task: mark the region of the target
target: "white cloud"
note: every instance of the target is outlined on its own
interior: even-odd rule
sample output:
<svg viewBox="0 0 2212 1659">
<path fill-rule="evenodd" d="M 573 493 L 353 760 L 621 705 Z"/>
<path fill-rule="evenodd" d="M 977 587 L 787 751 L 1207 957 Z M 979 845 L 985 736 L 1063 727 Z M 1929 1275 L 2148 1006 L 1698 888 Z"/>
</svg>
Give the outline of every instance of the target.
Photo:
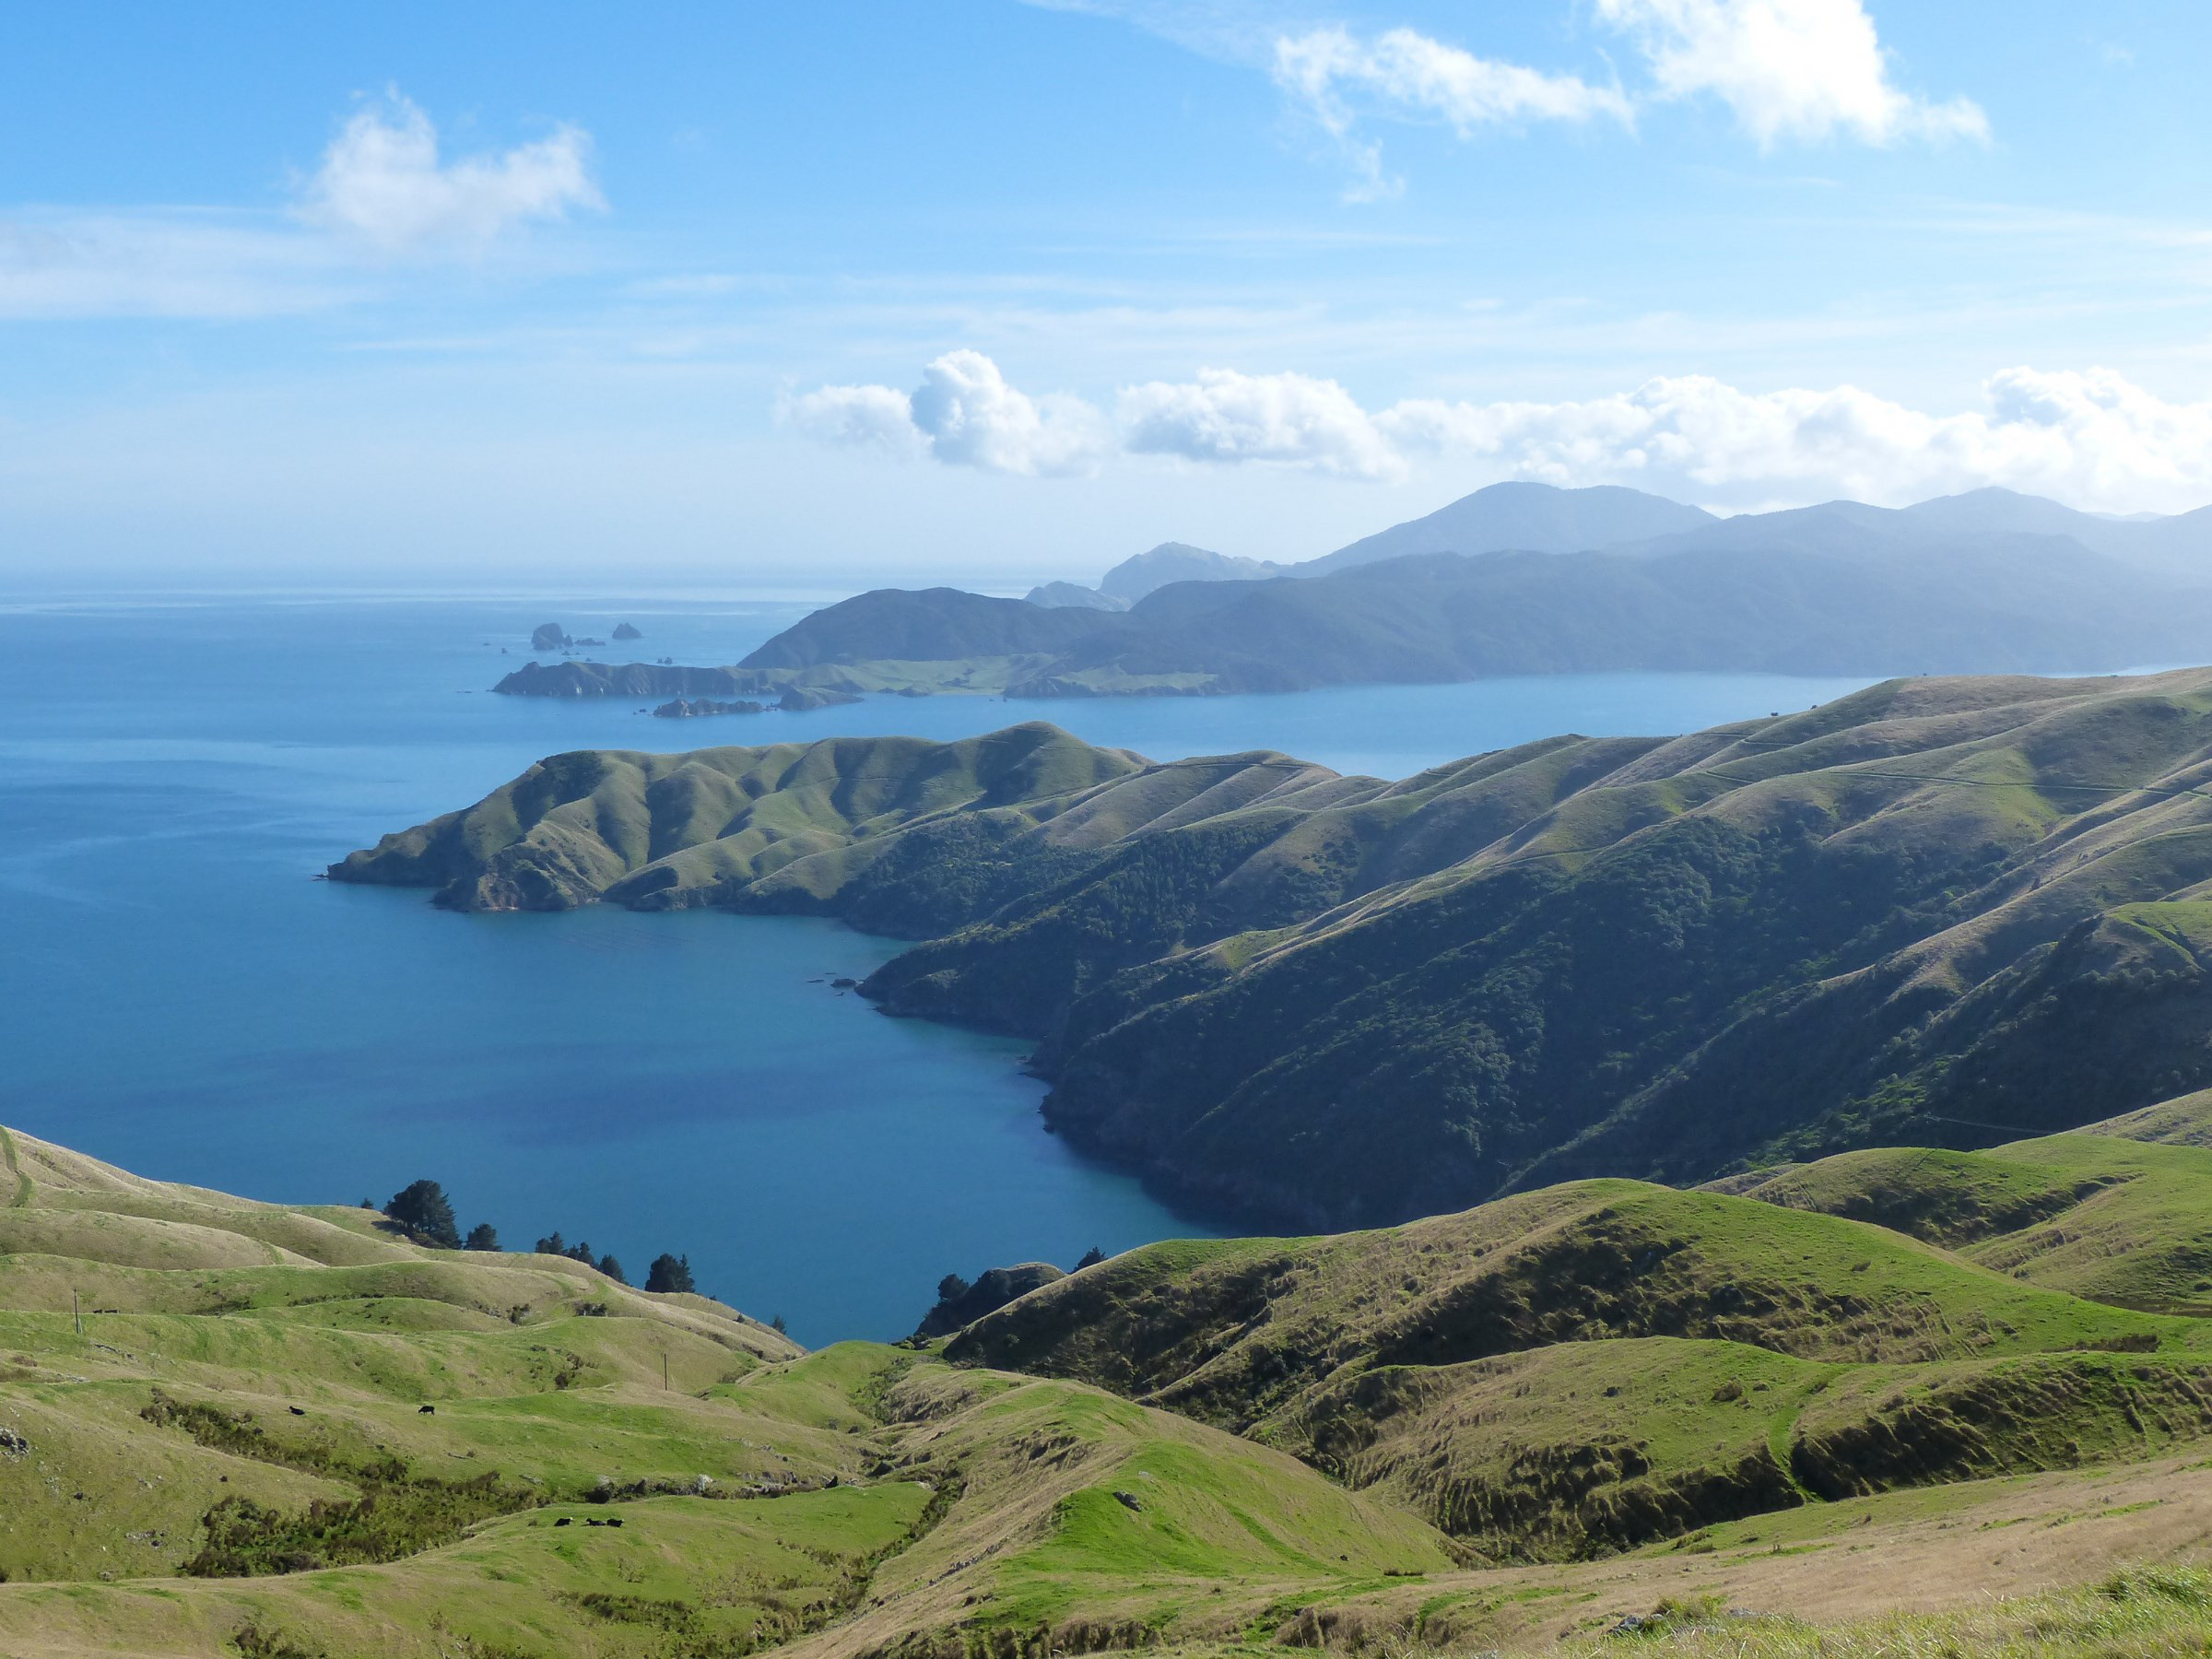
<svg viewBox="0 0 2212 1659">
<path fill-rule="evenodd" d="M 1938 104 L 1901 91 L 1890 79 L 1888 57 L 1861 0 L 1595 0 L 1598 18 L 1631 35 L 1648 61 L 1658 96 L 1670 100 L 1711 93 L 1727 103 L 1747 133 L 1765 147 L 1783 139 L 1819 140 L 1841 134 L 1881 147 L 1909 138 L 1987 140 L 1990 130 L 1983 110 L 1963 98 Z"/>
<path fill-rule="evenodd" d="M 150 207 L 99 212 L 23 207 L 0 219 L 0 318 L 182 317 L 238 319 L 304 312 L 344 304 L 380 289 L 362 253 L 480 253 L 502 233 L 528 220 L 561 218 L 572 207 L 605 206 L 589 175 L 590 137 L 572 126 L 503 154 L 440 164 L 436 132 L 422 112 L 394 92 L 387 107 L 358 112 L 332 145 L 290 211 Z"/>
<path fill-rule="evenodd" d="M 1366 199 L 1396 193 L 1400 183 L 1382 172 L 1379 145 L 1355 137 L 1358 116 L 1353 99 L 1405 115 L 1443 121 L 1464 138 L 1485 127 L 1546 121 L 1578 123 L 1604 116 L 1632 125 L 1632 110 L 1620 91 L 1477 55 L 1400 27 L 1365 42 L 1338 26 L 1274 41 L 1274 78 L 1339 145 L 1355 170 L 1354 196 Z"/>
<path fill-rule="evenodd" d="M 933 360 L 911 400 L 912 423 L 927 438 L 933 453 L 942 461 L 1024 475 L 1060 476 L 1092 472 L 1111 448 L 1111 434 L 1094 408 L 1077 398 L 1053 395 L 1034 399 L 1008 385 L 994 360 L 973 350 L 957 350 Z"/>
<path fill-rule="evenodd" d="M 1202 370 L 1194 383 L 1150 382 L 1123 390 L 1116 405 L 1124 445 L 1130 453 L 1174 455 L 1205 462 L 1264 462 L 1306 467 L 1330 475 L 1365 479 L 1394 479 L 1405 476 L 1406 465 L 1348 392 L 1336 382 L 1295 373 L 1250 376 L 1226 370 Z"/>
<path fill-rule="evenodd" d="M 830 385 L 785 401 L 779 408 L 779 420 L 821 441 L 857 447 L 879 447 L 898 455 L 917 456 L 927 451 L 927 440 L 913 423 L 910 394 L 884 385 Z"/>
<path fill-rule="evenodd" d="M 1492 59 L 1402 27 L 1365 39 L 1338 25 L 1274 34 L 1267 47 L 1267 65 L 1278 87 L 1335 141 L 1353 171 L 1352 198 L 1371 199 L 1397 194 L 1403 183 L 1384 171 L 1380 143 L 1360 134 L 1360 121 L 1369 114 L 1444 123 L 1465 139 L 1484 129 L 1603 120 L 1633 129 L 1639 104 L 1711 95 L 1724 101 L 1759 146 L 1846 136 L 1879 147 L 1910 139 L 1988 141 L 1984 112 L 1968 99 L 1936 103 L 1899 88 L 1864 0 L 1594 0 L 1597 20 L 1628 38 L 1649 70 L 1649 83 L 1632 89 Z M 1147 27 L 1160 29 L 1142 13 L 1122 12 Z"/>
<path fill-rule="evenodd" d="M 1394 482 L 1424 469 L 1477 481 L 1516 477 L 1568 486 L 1618 482 L 1714 506 L 1761 507 L 1846 497 L 1891 505 L 1994 483 L 2112 511 L 2202 505 L 2212 473 L 2212 403 L 2171 403 L 2106 369 L 2053 372 L 2011 367 L 1984 382 L 1984 407 L 1947 413 L 1924 412 L 1850 385 L 1751 392 L 1703 376 L 1664 377 L 1614 395 L 1559 402 L 1407 400 L 1371 412 L 1336 382 L 1291 373 L 1255 375 L 1207 369 L 1187 382 L 1150 382 L 1122 389 L 1111 421 L 1093 405 L 1056 398 L 1050 415 L 1009 384 L 983 355 L 963 350 L 937 359 L 912 397 L 886 387 L 828 387 L 785 405 L 792 425 L 830 441 L 884 447 L 996 471 L 1040 476 L 1091 471 L 1112 453 L 1221 465 L 1257 464 L 1350 479 Z"/>
<path fill-rule="evenodd" d="M 2123 510 L 2199 505 L 2212 473 L 2212 404 L 2171 404 L 2109 371 L 2047 372 L 2023 367 L 2003 371 L 1984 382 L 1985 408 L 1938 415 L 1917 410 L 1851 386 L 1748 393 L 1707 377 L 1660 378 L 1618 396 L 1557 404 L 1405 402 L 1377 416 L 1378 429 L 1407 453 L 1488 459 L 1512 476 L 1563 484 L 1621 482 L 1712 503 L 1744 505 L 1809 501 L 1841 496 L 1891 505 L 1991 483 L 2055 496 L 2081 505 Z"/>
<path fill-rule="evenodd" d="M 1094 406 L 1077 398 L 1058 395 L 1033 397 L 1010 385 L 994 360 L 979 352 L 964 349 L 945 354 L 926 365 L 922 384 L 910 394 L 884 385 L 830 386 L 785 401 L 780 412 L 788 424 L 825 441 L 882 448 L 899 453 L 929 455 L 947 464 L 1020 476 L 1062 477 L 1092 473 L 1115 446 L 1110 425 Z"/>
<path fill-rule="evenodd" d="M 99 214 L 24 213 L 0 223 L 0 317 L 18 319 L 130 316 L 240 318 L 305 312 L 341 302 L 354 292 L 347 274 L 317 238 L 270 229 L 248 216 L 172 211 Z"/>
<path fill-rule="evenodd" d="M 564 218 L 571 208 L 603 209 L 606 204 L 590 176 L 591 138 L 581 128 L 563 124 L 549 136 L 504 152 L 441 163 L 437 130 L 423 111 L 394 90 L 383 107 L 359 110 L 327 148 L 320 168 L 308 183 L 298 210 L 304 221 L 358 238 L 382 253 L 394 253 L 427 248 L 481 249 L 511 229 L 529 221 Z"/>
</svg>

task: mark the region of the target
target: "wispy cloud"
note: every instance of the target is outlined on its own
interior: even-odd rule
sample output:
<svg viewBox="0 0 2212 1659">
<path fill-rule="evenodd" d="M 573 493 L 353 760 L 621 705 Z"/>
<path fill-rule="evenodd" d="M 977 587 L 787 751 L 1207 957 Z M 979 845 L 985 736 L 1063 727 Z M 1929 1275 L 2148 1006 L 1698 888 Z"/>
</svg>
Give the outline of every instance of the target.
<svg viewBox="0 0 2212 1659">
<path fill-rule="evenodd" d="M 455 259 L 481 261 L 526 226 L 606 205 L 590 175 L 590 136 L 573 126 L 500 153 L 441 160 L 436 130 L 424 112 L 395 92 L 348 119 L 288 207 L 256 210 L 157 206 L 103 211 L 29 207 L 0 215 L 0 318 L 183 317 L 234 319 L 312 312 L 359 300 L 378 291 L 380 272 L 398 259 L 418 265 Z"/>
<path fill-rule="evenodd" d="M 0 220 L 0 319 L 53 319 L 111 316 L 241 318 L 321 310 L 359 295 L 362 286 L 323 240 L 272 226 L 265 216 L 182 210 L 95 213 L 31 210 Z"/>
<path fill-rule="evenodd" d="M 789 404 L 791 422 L 818 438 L 994 471 L 1041 476 L 1094 470 L 1113 453 L 1215 465 L 1260 465 L 1381 482 L 1398 482 L 1427 463 L 1564 485 L 1625 483 L 1715 504 L 1765 504 L 1844 496 L 1891 503 L 1990 483 L 2053 494 L 2088 507 L 2196 506 L 2212 474 L 2212 403 L 2171 403 L 2111 371 L 2050 371 L 2009 367 L 1985 381 L 1983 407 L 1941 413 L 1919 410 L 1850 385 L 1748 392 L 1708 376 L 1661 377 L 1614 395 L 1561 402 L 1409 400 L 1369 411 L 1338 382 L 1291 372 L 1255 375 L 1214 368 L 1185 382 L 1152 381 L 1122 388 L 1106 409 L 1061 396 L 1048 419 L 981 353 L 961 350 L 930 364 L 923 390 L 910 395 L 884 386 L 828 387 Z"/>
<path fill-rule="evenodd" d="M 359 239 L 380 253 L 479 252 L 509 230 L 534 221 L 561 219 L 573 208 L 604 210 L 606 204 L 590 175 L 591 138 L 582 129 L 565 124 L 547 137 L 499 153 L 441 162 L 437 130 L 423 111 L 392 88 L 381 103 L 357 112 L 327 148 L 296 210 L 303 222 Z"/>
<path fill-rule="evenodd" d="M 1479 56 L 1402 28 L 1364 41 L 1339 26 L 1277 37 L 1274 43 L 1273 73 L 1277 82 L 1338 145 L 1355 170 L 1354 196 L 1365 199 L 1393 194 L 1401 186 L 1382 170 L 1380 145 L 1356 136 L 1359 105 L 1378 105 L 1395 113 L 1441 121 L 1464 138 L 1483 128 L 1520 125 L 1540 121 L 1583 123 L 1604 116 L 1632 126 L 1633 111 L 1619 89 Z"/>
<path fill-rule="evenodd" d="M 1703 98 L 1719 100 L 1760 148 L 1842 138 L 1882 147 L 1908 142 L 1989 141 L 1989 122 L 1980 106 L 1964 97 L 1936 101 L 1900 87 L 1865 0 L 1592 0 L 1592 18 L 1627 43 L 1643 74 L 1627 85 L 1606 64 L 1597 74 L 1520 64 L 1402 27 L 1368 34 L 1341 22 L 1282 26 L 1259 6 L 1225 0 L 1026 0 L 1047 9 L 1112 17 L 1213 58 L 1247 65 L 1270 74 L 1293 109 L 1322 129 L 1350 172 L 1347 198 L 1365 201 L 1396 194 L 1404 182 L 1387 170 L 1371 123 L 1382 120 L 1444 124 L 1465 140 L 1487 132 L 1524 130 L 1539 124 L 1605 124 L 1633 132 L 1642 108 Z"/>
</svg>

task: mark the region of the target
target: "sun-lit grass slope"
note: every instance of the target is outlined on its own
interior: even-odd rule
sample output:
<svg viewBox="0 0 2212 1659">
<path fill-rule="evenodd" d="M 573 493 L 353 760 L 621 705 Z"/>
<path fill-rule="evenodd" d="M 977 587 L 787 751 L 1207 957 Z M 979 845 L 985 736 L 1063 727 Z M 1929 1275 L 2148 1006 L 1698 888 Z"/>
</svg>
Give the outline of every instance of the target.
<svg viewBox="0 0 2212 1659">
<path fill-rule="evenodd" d="M 417 1247 L 367 1211 L 271 1206 L 144 1180 L 29 1137 L 0 1137 L 0 1653 L 648 1655 L 735 1653 L 861 1621 L 889 1641 L 946 1631 L 1104 1624 L 1167 1628 L 1241 1583 L 1244 1606 L 1355 1591 L 1453 1565 L 1447 1543 L 1410 1510 L 1347 1491 L 1285 1453 L 1081 1384 L 964 1371 L 916 1352 L 853 1344 L 806 1356 L 782 1336 L 705 1298 L 645 1296 L 566 1259 Z"/>
<path fill-rule="evenodd" d="M 1745 1612 L 1714 1594 L 1661 1597 L 1642 1615 L 1629 1638 L 1638 1652 L 1654 1655 L 1726 1655 L 1728 1659 L 1826 1659 L 1843 1653 L 1975 1659 L 2116 1659 L 2212 1652 L 2212 1574 L 2200 1566 L 2130 1569 L 2108 1575 L 2092 1588 L 2006 1599 L 1968 1611 L 1867 1618 L 1823 1624 L 1783 1615 Z M 1568 1653 L 1618 1653 L 1624 1641 L 1609 1633 L 1584 1633 Z"/>
<path fill-rule="evenodd" d="M 746 900 L 758 908 L 816 908 L 831 893 L 864 908 L 871 892 L 934 871 L 907 900 L 915 914 L 963 920 L 990 908 L 1006 876 L 1032 884 L 1069 857 L 1124 837 L 1269 801 L 1382 787 L 1265 753 L 1152 767 L 1125 751 L 1096 747 L 1035 722 L 959 743 L 853 738 L 668 756 L 583 751 L 547 759 L 474 807 L 394 835 L 330 868 L 334 879 L 441 888 L 441 901 L 460 909 L 560 909 L 603 898 L 641 909 Z"/>
<path fill-rule="evenodd" d="M 2083 1127 L 2080 1133 L 2115 1136 L 2147 1143 L 2203 1147 L 2212 1147 L 2212 1089 L 2185 1095 Z"/>
<path fill-rule="evenodd" d="M 2067 1134 L 1966 1153 L 1924 1149 L 1883 1149 L 1846 1154 L 1788 1170 L 1741 1189 L 1747 1195 L 1775 1204 L 1869 1220 L 1956 1250 L 1965 1258 L 2026 1281 L 2095 1300 L 2150 1311 L 2212 1315 L 2212 1149 L 2205 1132 L 2212 1118 L 2212 1096 L 2199 1094 Z"/>
<path fill-rule="evenodd" d="M 1346 1238 L 1173 1242 L 1129 1253 L 1047 1286 L 971 1329 L 957 1365 L 929 1352 L 851 1343 L 809 1355 L 706 1299 L 635 1294 L 570 1261 L 419 1249 L 364 1212 L 264 1205 L 142 1180 L 32 1139 L 0 1138 L 0 1649 L 9 1653 L 674 1659 L 788 1645 L 803 1655 L 1025 1655 L 1148 1645 L 1556 1647 L 1676 1597 L 1691 1635 L 1708 1600 L 1823 1619 L 1888 1603 L 1925 1611 L 2102 1571 L 2206 1536 L 2212 1370 L 2199 1322 L 2078 1301 L 1864 1222 L 1737 1197 L 1604 1181 L 1527 1194 L 1466 1215 Z M 1015 1333 L 1008 1358 L 1115 1383 L 975 1366 L 971 1351 Z"/>
<path fill-rule="evenodd" d="M 2033 1284 L 1877 1225 L 1724 1194 L 1586 1181 L 1385 1230 L 1314 1239 L 1184 1243 L 1139 1249 L 1040 1288 L 970 1326 L 946 1350 L 952 1359 L 1083 1379 L 1285 1448 L 1361 1490 L 1390 1496 L 1494 1557 L 1571 1555 L 1626 1547 L 1722 1520 L 1869 1491 L 2147 1454 L 2212 1431 L 2212 1326 L 2102 1304 Z"/>
</svg>

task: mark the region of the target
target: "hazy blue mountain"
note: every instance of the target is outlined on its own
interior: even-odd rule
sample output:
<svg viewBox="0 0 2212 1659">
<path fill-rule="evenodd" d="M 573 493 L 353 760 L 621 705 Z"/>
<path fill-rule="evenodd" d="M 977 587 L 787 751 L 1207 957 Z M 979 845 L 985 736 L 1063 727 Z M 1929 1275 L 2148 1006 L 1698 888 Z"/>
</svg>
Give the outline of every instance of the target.
<svg viewBox="0 0 2212 1659">
<path fill-rule="evenodd" d="M 1650 557 L 1718 550 L 1855 557 L 1905 554 L 1943 558 L 1996 537 L 2063 538 L 2079 548 L 2183 586 L 2212 586 L 2212 507 L 2172 517 L 2154 515 L 2117 518 L 2080 512 L 2049 500 L 1990 487 L 1891 510 L 1844 500 L 1771 513 L 1738 515 L 1609 549 Z"/>
<path fill-rule="evenodd" d="M 762 677 L 738 684 L 630 683 L 657 670 L 571 664 L 512 674 L 498 689 L 535 695 L 777 692 L 801 673 L 846 691 L 958 690 L 1037 696 L 1228 693 L 1580 671 L 1849 673 L 2076 671 L 2197 658 L 2212 630 L 2212 508 L 2173 517 L 2109 518 L 1994 488 L 1892 510 L 1848 500 L 1725 519 L 1633 490 L 1501 484 L 1309 564 L 1284 569 L 1169 543 L 1116 567 L 1101 594 L 1064 582 L 1035 590 L 1029 604 L 941 589 L 875 591 L 818 611 L 759 650 L 740 666 Z M 1394 542 L 1463 540 L 1463 548 L 1382 557 Z"/>
<path fill-rule="evenodd" d="M 1025 597 L 1026 603 L 1049 608 L 1070 608 L 1118 612 L 1128 608 L 1129 601 L 1075 582 L 1057 581 L 1033 587 Z"/>
<path fill-rule="evenodd" d="M 1390 527 L 1324 556 L 1289 568 L 1298 576 L 1315 575 L 1415 554 L 1451 553 L 1471 555 L 1501 550 L 1571 553 L 1648 540 L 1719 522 L 1706 511 L 1626 488 L 1611 485 L 1570 490 L 1533 482 L 1507 482 L 1486 487 L 1424 517 Z"/>
<path fill-rule="evenodd" d="M 1197 581 L 1223 582 L 1262 579 L 1280 574 L 1283 568 L 1267 561 L 1221 554 L 1186 544 L 1168 542 L 1128 559 L 1109 571 L 1099 585 L 1101 593 L 1132 604 L 1161 587 L 1175 582 Z"/>
<path fill-rule="evenodd" d="M 1054 651 L 1092 630 L 1103 619 L 1098 612 L 1045 606 L 940 587 L 922 590 L 882 589 L 870 591 L 811 614 L 746 657 L 739 666 L 749 669 L 795 669 L 828 663 L 968 659 Z"/>
</svg>

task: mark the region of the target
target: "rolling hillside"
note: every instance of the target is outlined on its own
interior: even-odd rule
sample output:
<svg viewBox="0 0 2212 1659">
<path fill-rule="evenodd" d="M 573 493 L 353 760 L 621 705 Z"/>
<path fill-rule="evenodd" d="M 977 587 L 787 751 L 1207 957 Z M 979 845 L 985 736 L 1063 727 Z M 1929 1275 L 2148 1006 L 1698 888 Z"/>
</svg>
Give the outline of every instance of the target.
<svg viewBox="0 0 2212 1659">
<path fill-rule="evenodd" d="M 1548 739 L 1385 784 L 1261 753 L 1152 766 L 1034 724 L 960 746 L 858 740 L 682 757 L 559 756 L 470 810 L 395 836 L 332 867 L 333 877 L 432 887 L 459 908 L 612 902 L 822 912 L 921 943 L 877 971 L 865 990 L 891 1011 L 981 1025 L 1035 1039 L 1054 1127 L 1173 1190 L 1259 1224 L 1336 1227 L 1386 1223 L 1583 1174 L 1700 1182 L 1739 1168 L 1900 1141 L 1965 1148 L 2066 1129 L 2212 1082 L 2207 765 L 2212 763 L 2212 670 L 2133 679 L 1891 681 L 1822 708 L 1676 738 Z"/>
<path fill-rule="evenodd" d="M 1868 1152 L 1780 1175 L 1740 1196 L 1610 1182 L 1580 1182 L 1374 1233 L 1150 1246 L 1047 1285 L 971 1324 L 947 1350 L 953 1359 L 1077 1379 L 1283 1447 L 1359 1489 L 1382 1492 L 1487 1554 L 1586 1553 L 1852 1495 L 2153 1453 L 2212 1432 L 2212 1324 L 2068 1293 L 2088 1255 L 2118 1288 L 2166 1277 L 2175 1251 L 2212 1249 L 2212 1200 L 2200 1149 L 2135 1143 L 2105 1130 L 1960 1159 L 1919 1149 Z M 1844 1214 L 1871 1208 L 1964 1238 L 1957 1252 L 1802 1204 L 1814 1193 Z M 2038 1182 L 2063 1157 L 2068 1202 Z M 2212 1124 L 2202 1097 L 2184 1104 L 2195 1123 Z M 2171 1307 L 2201 1315 L 2205 1300 L 2184 1294 Z M 1915 1172 L 1903 1203 L 1898 1171 Z"/>
<path fill-rule="evenodd" d="M 1589 1182 L 1378 1234 L 1153 1245 L 1043 1286 L 935 1351 L 848 1343 L 810 1355 L 719 1303 L 633 1292 L 566 1258 L 428 1250 L 366 1210 L 265 1205 L 153 1182 L 0 1130 L 0 1649 L 28 1654 L 610 1656 L 1075 1653 L 1156 1645 L 1196 1654 L 1287 1646 L 1583 1649 L 1636 1615 L 1649 1641 L 1700 1642 L 1722 1606 L 1760 1610 L 1733 1631 L 1737 1654 L 1886 1631 L 2040 1631 L 2047 1652 L 2120 1632 L 2180 1641 L 2209 1628 L 2201 1557 L 2212 1353 L 2202 1321 L 2100 1305 L 1999 1274 L 1877 1226 L 1737 1196 Z M 2103 1134 L 2108 1185 L 2158 1147 Z"/>
<path fill-rule="evenodd" d="M 1232 1582 L 1239 1612 L 1451 1568 L 1448 1547 L 1412 1513 L 1346 1492 L 1285 1454 L 1077 1384 L 963 1371 L 910 1352 L 854 1343 L 807 1356 L 776 1333 L 701 1297 L 648 1297 L 564 1258 L 425 1250 L 364 1210 L 278 1207 L 142 1180 L 44 1143 L 0 1131 L 7 1184 L 0 1237 L 0 1648 L 11 1653 L 643 1655 L 740 1653 L 835 1629 L 913 1634 L 971 1623 L 1030 1631 L 1094 1611 L 1102 1636 L 1205 1610 L 1212 1585 Z"/>
</svg>

